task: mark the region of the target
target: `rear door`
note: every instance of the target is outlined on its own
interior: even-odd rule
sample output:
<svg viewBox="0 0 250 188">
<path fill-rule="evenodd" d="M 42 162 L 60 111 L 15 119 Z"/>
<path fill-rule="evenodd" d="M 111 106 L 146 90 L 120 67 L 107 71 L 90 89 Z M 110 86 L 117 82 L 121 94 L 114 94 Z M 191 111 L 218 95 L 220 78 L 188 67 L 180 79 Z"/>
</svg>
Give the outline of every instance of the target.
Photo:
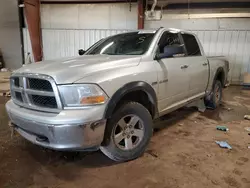
<svg viewBox="0 0 250 188">
<path fill-rule="evenodd" d="M 189 88 L 188 97 L 190 99 L 192 99 L 203 96 L 205 92 L 207 86 L 209 74 L 209 69 L 207 60 L 205 56 L 203 56 L 202 52 L 195 36 L 191 34 L 186 33 L 182 33 L 181 35 L 186 49 L 186 56 L 185 58 L 187 63 L 189 67 L 187 70 L 190 78 Z"/>
</svg>

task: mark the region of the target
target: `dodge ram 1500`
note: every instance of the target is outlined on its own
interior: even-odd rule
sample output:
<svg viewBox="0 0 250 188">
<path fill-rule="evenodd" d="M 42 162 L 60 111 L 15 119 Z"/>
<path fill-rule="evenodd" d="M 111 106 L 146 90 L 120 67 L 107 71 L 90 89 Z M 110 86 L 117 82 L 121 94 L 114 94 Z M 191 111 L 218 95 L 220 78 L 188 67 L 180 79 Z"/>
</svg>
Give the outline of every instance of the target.
<svg viewBox="0 0 250 188">
<path fill-rule="evenodd" d="M 220 103 L 222 96 L 222 89 L 226 82 L 230 64 L 222 57 L 216 57 L 206 58 L 202 46 L 196 35 L 190 32 L 174 29 L 161 28 L 156 30 L 143 30 L 124 33 L 102 39 L 85 51 L 78 51 L 81 56 L 70 58 L 39 62 L 24 66 L 13 73 L 10 80 L 11 84 L 11 100 L 7 102 L 6 107 L 14 129 L 26 139 L 40 146 L 57 150 L 100 150 L 110 158 L 117 161 L 125 161 L 134 159 L 142 155 L 148 144 L 153 132 L 153 120 L 183 106 L 191 106 L 216 108 Z"/>
</svg>

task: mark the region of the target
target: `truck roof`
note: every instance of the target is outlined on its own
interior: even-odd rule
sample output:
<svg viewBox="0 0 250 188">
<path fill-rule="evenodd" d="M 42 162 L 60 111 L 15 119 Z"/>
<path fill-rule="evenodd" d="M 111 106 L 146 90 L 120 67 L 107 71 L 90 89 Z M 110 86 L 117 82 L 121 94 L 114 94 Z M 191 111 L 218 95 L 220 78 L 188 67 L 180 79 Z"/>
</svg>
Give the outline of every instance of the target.
<svg viewBox="0 0 250 188">
<path fill-rule="evenodd" d="M 195 34 L 189 31 L 181 29 L 173 28 L 167 28 L 161 27 L 157 29 L 147 29 L 137 30 L 138 32 L 145 33 L 154 33 L 158 31 L 159 30 L 169 30 L 171 32 L 176 33 L 181 32 L 188 33 L 194 35 L 195 35 Z"/>
</svg>

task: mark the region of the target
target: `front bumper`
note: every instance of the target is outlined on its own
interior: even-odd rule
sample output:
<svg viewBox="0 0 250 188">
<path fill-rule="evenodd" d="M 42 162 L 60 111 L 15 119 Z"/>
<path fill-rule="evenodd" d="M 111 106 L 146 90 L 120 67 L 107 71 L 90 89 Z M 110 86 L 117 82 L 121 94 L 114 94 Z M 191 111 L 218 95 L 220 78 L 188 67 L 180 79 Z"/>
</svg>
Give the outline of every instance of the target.
<svg viewBox="0 0 250 188">
<path fill-rule="evenodd" d="M 54 113 L 42 112 L 23 108 L 15 104 L 11 100 L 6 103 L 6 108 L 12 124 L 17 132 L 25 138 L 33 143 L 44 147 L 53 149 L 58 150 L 93 150 L 98 149 L 103 139 L 106 121 L 103 116 L 105 109 L 105 105 L 103 105 L 88 107 L 77 110 L 63 110 L 59 113 Z"/>
</svg>

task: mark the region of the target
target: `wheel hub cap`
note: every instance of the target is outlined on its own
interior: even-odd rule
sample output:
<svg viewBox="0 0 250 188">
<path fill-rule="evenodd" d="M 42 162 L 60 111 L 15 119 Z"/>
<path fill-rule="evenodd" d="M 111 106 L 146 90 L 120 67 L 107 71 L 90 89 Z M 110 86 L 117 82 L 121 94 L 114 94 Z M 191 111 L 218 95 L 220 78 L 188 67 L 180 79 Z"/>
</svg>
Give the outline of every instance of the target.
<svg viewBox="0 0 250 188">
<path fill-rule="evenodd" d="M 123 150 L 130 150 L 135 148 L 141 141 L 144 136 L 144 125 L 142 121 L 138 116 L 134 115 L 128 115 L 121 118 L 116 125 L 113 131 L 113 136 L 114 142 L 116 146 Z"/>
</svg>

